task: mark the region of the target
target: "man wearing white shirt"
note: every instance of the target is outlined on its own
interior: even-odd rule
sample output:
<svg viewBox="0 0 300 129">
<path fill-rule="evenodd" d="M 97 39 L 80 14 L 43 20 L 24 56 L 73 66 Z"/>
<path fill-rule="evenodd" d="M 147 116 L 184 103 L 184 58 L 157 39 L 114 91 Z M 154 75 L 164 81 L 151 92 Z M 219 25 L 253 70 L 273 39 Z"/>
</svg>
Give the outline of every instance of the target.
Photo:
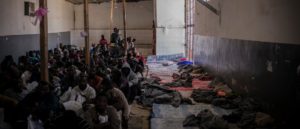
<svg viewBox="0 0 300 129">
<path fill-rule="evenodd" d="M 83 73 L 80 74 L 80 78 L 79 82 L 80 81 L 78 86 L 74 87 L 71 92 L 70 101 L 76 101 L 82 104 L 85 102 L 95 98 L 96 97 L 96 93 L 94 89 L 90 86 L 88 85 L 87 80 L 87 74 L 83 72 Z"/>
</svg>

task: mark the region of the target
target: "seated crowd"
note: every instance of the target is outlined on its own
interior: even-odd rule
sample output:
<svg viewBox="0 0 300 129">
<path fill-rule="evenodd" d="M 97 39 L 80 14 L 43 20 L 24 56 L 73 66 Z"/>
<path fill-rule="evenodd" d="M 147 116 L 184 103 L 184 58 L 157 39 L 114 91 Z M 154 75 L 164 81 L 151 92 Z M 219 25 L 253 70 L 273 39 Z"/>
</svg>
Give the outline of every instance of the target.
<svg viewBox="0 0 300 129">
<path fill-rule="evenodd" d="M 5 122 L 10 124 L 13 129 L 115 129 L 128 128 L 128 121 L 130 113 L 130 106 L 133 102 L 136 96 L 140 94 L 139 83 L 142 76 L 144 65 L 144 58 L 137 53 L 132 42 L 131 38 L 126 39 L 130 46 L 125 57 L 120 54 L 122 47 L 109 47 L 103 36 L 99 44 L 95 45 L 91 48 L 91 62 L 89 67 L 84 62 L 84 51 L 68 46 L 61 45 L 53 50 L 49 50 L 49 61 L 48 65 L 49 71 L 49 82 L 41 80 L 40 63 L 40 55 L 38 51 L 29 51 L 26 55 L 19 58 L 18 63 L 15 63 L 12 56 L 6 56 L 1 64 L 0 75 L 0 108 L 4 108 L 4 118 Z"/>
</svg>

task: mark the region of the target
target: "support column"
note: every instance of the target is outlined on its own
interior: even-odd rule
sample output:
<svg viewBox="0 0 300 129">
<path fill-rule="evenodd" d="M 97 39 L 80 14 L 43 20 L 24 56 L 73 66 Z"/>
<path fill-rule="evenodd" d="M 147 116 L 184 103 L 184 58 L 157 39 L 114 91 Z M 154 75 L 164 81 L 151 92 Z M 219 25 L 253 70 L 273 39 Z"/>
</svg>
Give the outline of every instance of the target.
<svg viewBox="0 0 300 129">
<path fill-rule="evenodd" d="M 42 17 L 42 19 L 40 23 L 40 47 L 41 59 L 40 63 L 41 63 L 40 69 L 41 73 L 41 80 L 49 82 L 48 65 L 48 20 L 47 13 L 46 15 Z M 42 8 L 47 8 L 47 0 L 39 0 L 39 7 Z"/>
<path fill-rule="evenodd" d="M 86 34 L 85 41 L 85 61 L 86 65 L 88 65 L 89 67 L 90 63 L 90 52 L 89 37 L 89 11 L 88 4 L 88 0 L 84 0 L 84 30 L 87 35 Z"/>
<path fill-rule="evenodd" d="M 156 55 L 156 28 L 155 21 L 153 21 L 153 26 L 152 27 L 153 31 L 153 35 L 152 48 L 152 54 L 155 55 Z"/>
<path fill-rule="evenodd" d="M 124 48 L 125 50 L 125 56 L 127 53 L 127 44 L 126 37 L 127 39 L 126 28 L 126 0 L 123 0 L 123 18 L 124 32 L 124 38 L 125 44 L 124 42 L 125 46 Z"/>
<path fill-rule="evenodd" d="M 112 32 L 113 27 L 113 23 L 114 9 L 114 0 L 111 0 L 111 8 L 110 12 L 111 10 L 110 15 L 110 35 Z"/>
</svg>

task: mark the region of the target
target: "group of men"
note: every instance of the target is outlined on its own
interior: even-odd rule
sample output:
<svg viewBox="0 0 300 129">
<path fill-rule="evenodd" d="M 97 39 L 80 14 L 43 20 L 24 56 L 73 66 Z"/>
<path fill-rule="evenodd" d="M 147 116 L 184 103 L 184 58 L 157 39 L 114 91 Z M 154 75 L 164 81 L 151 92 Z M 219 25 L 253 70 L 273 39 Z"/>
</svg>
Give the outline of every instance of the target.
<svg viewBox="0 0 300 129">
<path fill-rule="evenodd" d="M 125 46 L 125 42 L 127 45 L 127 53 L 133 54 L 136 51 L 135 46 L 136 39 L 135 39 L 131 37 L 127 37 L 126 41 L 124 38 L 122 41 L 119 33 L 119 29 L 118 28 L 114 28 L 112 35 L 111 33 L 110 45 L 107 40 L 106 40 L 104 35 L 101 35 L 101 38 L 99 42 L 99 46 L 102 51 L 109 50 L 109 49 L 111 50 L 111 54 L 120 54 L 124 48 Z"/>
<path fill-rule="evenodd" d="M 4 108 L 4 112 L 5 122 L 10 124 L 13 129 L 100 129 L 124 129 L 128 128 L 128 121 L 130 118 L 130 106 L 133 102 L 136 96 L 140 94 L 139 85 L 139 78 L 142 74 L 145 61 L 143 57 L 139 55 L 133 47 L 129 47 L 127 56 L 114 56 L 110 49 L 112 43 L 122 48 L 122 44 L 118 33 L 118 29 L 114 28 L 114 32 L 111 36 L 111 44 L 107 43 L 103 35 L 97 46 L 93 46 L 91 50 L 91 62 L 90 66 L 85 65 L 83 51 L 78 49 L 61 45 L 53 50 L 49 50 L 49 82 L 41 81 L 40 74 L 40 59 L 38 51 L 31 51 L 25 56 L 21 56 L 16 64 L 11 56 L 6 56 L 1 64 L 0 75 L 0 108 Z M 130 37 L 127 40 L 128 43 L 134 42 Z"/>
</svg>

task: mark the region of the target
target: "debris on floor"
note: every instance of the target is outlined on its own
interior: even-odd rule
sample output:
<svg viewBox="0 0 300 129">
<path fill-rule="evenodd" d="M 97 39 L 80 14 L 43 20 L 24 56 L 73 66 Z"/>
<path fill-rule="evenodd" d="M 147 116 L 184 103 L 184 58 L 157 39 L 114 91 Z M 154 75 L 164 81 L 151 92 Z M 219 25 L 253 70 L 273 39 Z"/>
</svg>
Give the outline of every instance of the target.
<svg viewBox="0 0 300 129">
<path fill-rule="evenodd" d="M 187 129 L 195 127 L 202 129 L 243 129 L 266 128 L 270 128 L 274 127 L 274 119 L 269 115 L 265 113 L 261 110 L 261 105 L 254 99 L 247 97 L 243 97 L 234 92 L 226 83 L 223 79 L 209 74 L 203 67 L 194 65 L 190 62 L 185 60 L 180 62 L 174 63 L 169 62 L 149 64 L 149 68 L 150 78 L 145 78 L 142 82 L 142 91 L 144 92 L 138 101 L 143 105 L 148 106 L 152 106 L 153 114 L 151 120 L 151 129 L 158 129 L 168 128 L 179 129 Z M 216 113 L 217 109 L 219 111 L 223 110 L 221 114 Z M 178 122 L 182 122 L 179 127 Z M 192 113 L 183 113 L 185 112 L 194 112 Z M 169 108 L 165 108 L 168 104 Z M 200 109 L 196 109 L 197 106 Z M 189 95 L 186 94 L 188 91 Z"/>
</svg>

